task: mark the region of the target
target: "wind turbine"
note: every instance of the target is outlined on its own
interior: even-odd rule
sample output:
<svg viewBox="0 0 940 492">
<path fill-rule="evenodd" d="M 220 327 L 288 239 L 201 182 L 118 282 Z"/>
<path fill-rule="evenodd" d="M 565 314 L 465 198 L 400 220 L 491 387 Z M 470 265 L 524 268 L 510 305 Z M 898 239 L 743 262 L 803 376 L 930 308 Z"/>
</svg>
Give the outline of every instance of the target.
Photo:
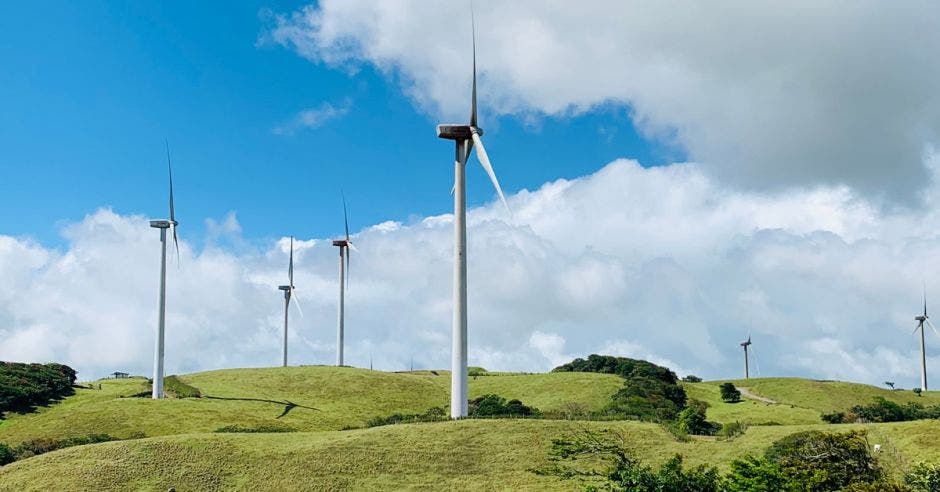
<svg viewBox="0 0 940 492">
<path fill-rule="evenodd" d="M 439 138 L 455 141 L 455 174 L 453 191 L 454 201 L 454 275 L 452 337 L 451 415 L 454 419 L 468 416 L 467 384 L 468 372 L 467 349 L 467 276 L 466 253 L 466 200 L 465 169 L 472 147 L 476 145 L 478 158 L 496 190 L 500 199 L 508 210 L 508 206 L 481 139 L 483 132 L 477 125 L 477 94 L 475 48 L 475 29 L 471 10 L 472 34 L 472 65 L 473 69 L 470 120 L 468 125 L 450 124 L 437 125 L 437 134 Z"/>
<path fill-rule="evenodd" d="M 926 358 L 924 326 L 927 325 L 940 337 L 940 334 L 929 319 L 927 314 L 926 291 L 926 287 L 924 290 L 924 307 L 923 314 L 915 317 L 915 321 L 917 321 L 917 325 L 912 334 L 917 333 L 918 329 L 920 332 L 921 359 L 921 376 L 922 380 L 921 385 L 921 391 L 926 392 L 928 388 L 927 383 Z"/>
<path fill-rule="evenodd" d="M 343 195 L 344 226 L 345 224 L 345 239 L 333 240 L 331 244 L 339 248 L 339 294 L 337 310 L 337 343 L 336 366 L 343 366 L 344 334 L 344 303 L 345 291 L 347 287 L 349 270 L 350 250 L 359 252 L 350 239 L 349 232 L 348 219 L 345 199 Z"/>
<path fill-rule="evenodd" d="M 288 276 L 289 281 L 287 285 L 278 286 L 278 289 L 284 291 L 285 306 L 284 311 L 283 351 L 282 362 L 282 367 L 287 367 L 288 341 L 288 316 L 289 306 L 292 299 L 301 317 L 304 317 L 301 309 L 299 303 L 294 296 L 294 292 L 295 288 L 293 280 L 293 236 L 290 237 L 290 250 Z"/>
<path fill-rule="evenodd" d="M 160 229 L 161 251 L 161 264 L 158 323 L 155 339 L 154 364 L 152 390 L 152 399 L 162 399 L 164 395 L 164 363 L 165 341 L 166 275 L 166 259 L 167 229 L 170 229 L 176 249 L 178 263 L 179 265 L 179 248 L 176 227 L 179 223 L 175 220 L 174 199 L 172 180 L 172 170 L 168 142 L 166 142 L 169 182 L 169 219 L 150 220 L 151 227 Z"/>
<path fill-rule="evenodd" d="M 740 346 L 742 346 L 744 351 L 745 371 L 745 379 L 749 379 L 749 369 L 748 352 L 748 348 L 752 343 L 750 333 L 746 341 L 740 343 Z"/>
</svg>

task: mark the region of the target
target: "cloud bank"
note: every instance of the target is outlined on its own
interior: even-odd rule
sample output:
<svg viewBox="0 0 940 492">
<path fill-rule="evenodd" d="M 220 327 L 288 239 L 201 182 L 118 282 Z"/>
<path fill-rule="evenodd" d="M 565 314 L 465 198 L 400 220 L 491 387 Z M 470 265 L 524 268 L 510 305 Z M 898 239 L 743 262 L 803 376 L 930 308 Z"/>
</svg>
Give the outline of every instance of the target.
<svg viewBox="0 0 940 492">
<path fill-rule="evenodd" d="M 932 273 L 940 269 L 939 216 L 934 204 L 925 211 L 887 213 L 845 187 L 814 187 L 773 194 L 736 191 L 718 183 L 694 163 L 644 168 L 634 161 L 618 160 L 583 178 L 556 181 L 508 197 L 514 216 L 510 219 L 498 202 L 468 211 L 470 362 L 490 369 L 542 371 L 577 356 L 600 352 L 644 358 L 708 378 L 739 376 L 743 371 L 739 344 L 750 332 L 761 375 L 795 375 L 914 386 L 918 380 L 918 344 L 911 335 L 925 278 L 929 292 L 940 292 Z M 67 245 L 55 250 L 26 238 L 0 237 L 0 360 L 59 361 L 74 365 L 87 379 L 120 370 L 149 375 L 156 315 L 160 240 L 143 217 L 101 209 L 61 229 Z M 185 218 L 180 266 L 171 261 L 168 274 L 167 373 L 241 366 L 271 366 L 279 364 L 282 297 L 277 287 L 286 278 L 287 238 L 253 246 L 244 240 L 235 215 L 211 221 L 205 248 L 196 252 L 186 240 Z M 363 254 L 353 257 L 347 304 L 347 360 L 354 366 L 404 370 L 413 356 L 417 368 L 445 368 L 449 366 L 452 269 L 452 221 L 446 214 L 408 223 L 386 222 L 358 231 L 356 241 Z M 296 283 L 305 318 L 291 311 L 290 358 L 292 364 L 329 364 L 334 359 L 337 252 L 324 237 L 296 241 Z M 940 371 L 940 339 L 930 336 L 928 365 Z M 940 189 L 931 187 L 924 192 L 924 203 L 937 204 Z M 940 162 L 934 157 L 928 163 L 932 174 Z"/>
<path fill-rule="evenodd" d="M 872 1 L 842 2 L 797 1 L 773 8 L 760 2 L 637 2 L 620 0 L 523 2 L 475 1 L 481 106 L 492 114 L 569 116 L 610 103 L 628 108 L 636 127 L 647 137 L 681 148 L 710 175 L 750 190 L 819 185 L 847 185 L 873 199 L 909 204 L 931 176 L 922 163 L 926 146 L 938 143 L 940 126 L 940 62 L 934 48 L 940 45 L 940 3 L 922 1 L 885 4 Z M 421 108 L 437 117 L 461 122 L 466 118 L 470 71 L 470 33 L 469 2 L 328 0 L 275 18 L 266 38 L 295 50 L 312 61 L 352 70 L 365 63 L 394 77 Z"/>
</svg>

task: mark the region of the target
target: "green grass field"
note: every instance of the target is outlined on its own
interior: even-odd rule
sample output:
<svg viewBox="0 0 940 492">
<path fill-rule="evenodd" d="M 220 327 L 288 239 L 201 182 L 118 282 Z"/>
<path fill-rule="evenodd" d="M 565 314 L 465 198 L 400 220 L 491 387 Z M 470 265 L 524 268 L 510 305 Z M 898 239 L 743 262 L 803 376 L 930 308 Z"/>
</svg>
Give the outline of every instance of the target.
<svg viewBox="0 0 940 492">
<path fill-rule="evenodd" d="M 433 406 L 447 407 L 449 372 L 389 373 L 352 368 L 306 367 L 220 370 L 181 376 L 182 381 L 199 388 L 204 398 L 155 400 L 129 397 L 146 389 L 144 378 L 98 381 L 102 389 L 79 389 L 75 395 L 36 413 L 12 416 L 0 422 L 0 441 L 12 444 L 40 437 L 58 438 L 104 433 L 123 438 L 139 432 L 152 437 L 68 448 L 16 462 L 0 469 L 0 490 L 109 489 L 178 490 L 249 489 L 258 490 L 441 489 L 570 490 L 577 485 L 537 475 L 529 470 L 547 464 L 551 441 L 582 429 L 608 429 L 622 432 L 628 446 L 644 463 L 659 464 L 678 452 L 692 465 L 706 463 L 724 469 L 733 458 L 760 453 L 775 440 L 799 430 L 868 428 L 871 444 L 882 444 L 881 463 L 896 477 L 917 459 L 940 460 L 940 426 L 933 421 L 886 424 L 832 426 L 820 423 L 819 414 L 868 402 L 876 395 L 900 402 L 940 403 L 940 395 L 932 393 L 920 399 L 910 391 L 890 391 L 866 385 L 787 378 L 766 378 L 732 382 L 776 403 L 752 400 L 730 405 L 719 400 L 719 381 L 683 384 L 689 397 L 709 402 L 708 418 L 721 422 L 742 421 L 751 425 L 745 434 L 729 442 L 705 437 L 682 443 L 658 425 L 635 422 L 601 422 L 546 420 L 472 420 L 388 426 L 368 429 L 339 430 L 363 425 L 369 418 L 397 413 L 419 413 Z M 493 392 L 550 411 L 576 406 L 599 410 L 623 382 L 616 376 L 586 373 L 496 374 L 470 377 L 471 397 Z M 292 427 L 299 432 L 262 434 L 219 434 L 212 431 L 229 424 L 250 427 L 273 424 Z M 297 405 L 283 416 L 287 404 Z"/>
<path fill-rule="evenodd" d="M 302 431 L 336 430 L 364 425 L 370 418 L 398 413 L 421 413 L 431 407 L 448 407 L 449 372 L 391 373 L 346 367 L 304 366 L 300 367 L 220 370 L 183 376 L 182 380 L 202 390 L 203 398 L 151 400 L 147 398 L 129 398 L 144 389 L 145 379 L 104 380 L 93 383 L 95 388 L 100 382 L 102 389 L 77 389 L 76 395 L 35 413 L 11 416 L 0 422 L 0 442 L 14 444 L 39 437 L 58 438 L 103 433 L 124 439 L 138 432 L 150 436 L 211 432 L 221 427 L 236 424 L 249 427 L 276 424 Z M 555 410 L 570 402 L 576 402 L 591 410 L 600 408 L 623 383 L 617 376 L 585 373 L 550 373 L 525 375 L 489 375 L 469 379 L 470 397 L 491 393 L 521 400 L 544 410 Z M 298 405 L 282 416 L 288 402 Z"/>
</svg>

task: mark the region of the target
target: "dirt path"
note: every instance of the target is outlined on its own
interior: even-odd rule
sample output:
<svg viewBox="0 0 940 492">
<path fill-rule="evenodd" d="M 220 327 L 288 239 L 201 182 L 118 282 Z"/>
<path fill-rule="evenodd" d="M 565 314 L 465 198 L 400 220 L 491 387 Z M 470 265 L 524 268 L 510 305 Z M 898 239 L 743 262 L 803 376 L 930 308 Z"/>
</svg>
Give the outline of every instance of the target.
<svg viewBox="0 0 940 492">
<path fill-rule="evenodd" d="M 771 399 L 759 396 L 750 392 L 748 387 L 738 387 L 737 388 L 741 393 L 742 396 L 748 398 L 764 402 L 770 404 L 777 404 L 777 402 Z"/>
</svg>

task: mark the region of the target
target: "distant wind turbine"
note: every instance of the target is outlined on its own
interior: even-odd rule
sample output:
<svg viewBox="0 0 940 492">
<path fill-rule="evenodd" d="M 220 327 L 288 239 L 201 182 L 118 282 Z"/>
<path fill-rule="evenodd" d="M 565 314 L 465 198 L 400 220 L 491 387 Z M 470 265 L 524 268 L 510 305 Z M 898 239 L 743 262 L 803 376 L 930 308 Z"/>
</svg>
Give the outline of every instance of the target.
<svg viewBox="0 0 940 492">
<path fill-rule="evenodd" d="M 746 341 L 740 343 L 740 346 L 742 346 L 744 351 L 745 371 L 745 379 L 749 379 L 749 368 L 748 351 L 749 347 L 752 343 L 750 333 Z"/>
<path fill-rule="evenodd" d="M 350 239 L 347 212 L 345 198 L 343 195 L 343 204 L 345 235 L 344 239 L 331 241 L 333 245 L 339 247 L 339 295 L 337 309 L 337 341 L 336 366 L 343 366 L 344 336 L 344 299 L 348 281 L 350 258 L 350 250 L 359 252 Z"/>
<path fill-rule="evenodd" d="M 278 289 L 284 291 L 284 297 L 285 301 L 284 310 L 283 350 L 282 359 L 282 366 L 287 368 L 288 362 L 288 318 L 289 306 L 292 299 L 301 317 L 303 317 L 303 313 L 298 301 L 294 295 L 295 286 L 293 280 L 293 236 L 290 237 L 290 249 L 288 275 L 288 285 L 279 286 Z"/>
<path fill-rule="evenodd" d="M 919 329 L 920 333 L 921 361 L 921 391 L 926 392 L 928 388 L 927 381 L 926 356 L 924 326 L 927 325 L 940 337 L 940 334 L 929 319 L 927 313 L 926 286 L 924 289 L 924 303 L 923 314 L 915 317 L 915 321 L 917 321 L 917 325 L 912 334 L 916 334 Z"/>
<path fill-rule="evenodd" d="M 179 264 L 179 248 L 176 227 L 178 223 L 175 218 L 174 199 L 172 177 L 172 170 L 168 142 L 165 142 L 167 155 L 169 183 L 169 219 L 150 220 L 151 227 L 160 229 L 161 251 L 161 264 L 158 323 L 155 339 L 154 364 L 152 390 L 152 399 L 162 399 L 164 395 L 164 368 L 165 334 L 166 288 L 166 253 L 167 229 L 170 229 L 177 252 L 177 264 Z"/>
<path fill-rule="evenodd" d="M 477 94 L 475 48 L 475 29 L 471 10 L 472 34 L 472 66 L 473 70 L 470 120 L 468 125 L 444 124 L 437 126 L 437 134 L 439 138 L 455 141 L 455 175 L 453 191 L 454 201 L 454 286 L 453 297 L 454 307 L 452 329 L 451 418 L 467 417 L 468 412 L 467 384 L 468 372 L 467 349 L 467 276 L 466 253 L 466 202 L 465 169 L 472 147 L 476 145 L 478 158 L 496 190 L 499 197 L 508 210 L 508 206 L 481 139 L 483 132 L 477 125 Z"/>
</svg>

